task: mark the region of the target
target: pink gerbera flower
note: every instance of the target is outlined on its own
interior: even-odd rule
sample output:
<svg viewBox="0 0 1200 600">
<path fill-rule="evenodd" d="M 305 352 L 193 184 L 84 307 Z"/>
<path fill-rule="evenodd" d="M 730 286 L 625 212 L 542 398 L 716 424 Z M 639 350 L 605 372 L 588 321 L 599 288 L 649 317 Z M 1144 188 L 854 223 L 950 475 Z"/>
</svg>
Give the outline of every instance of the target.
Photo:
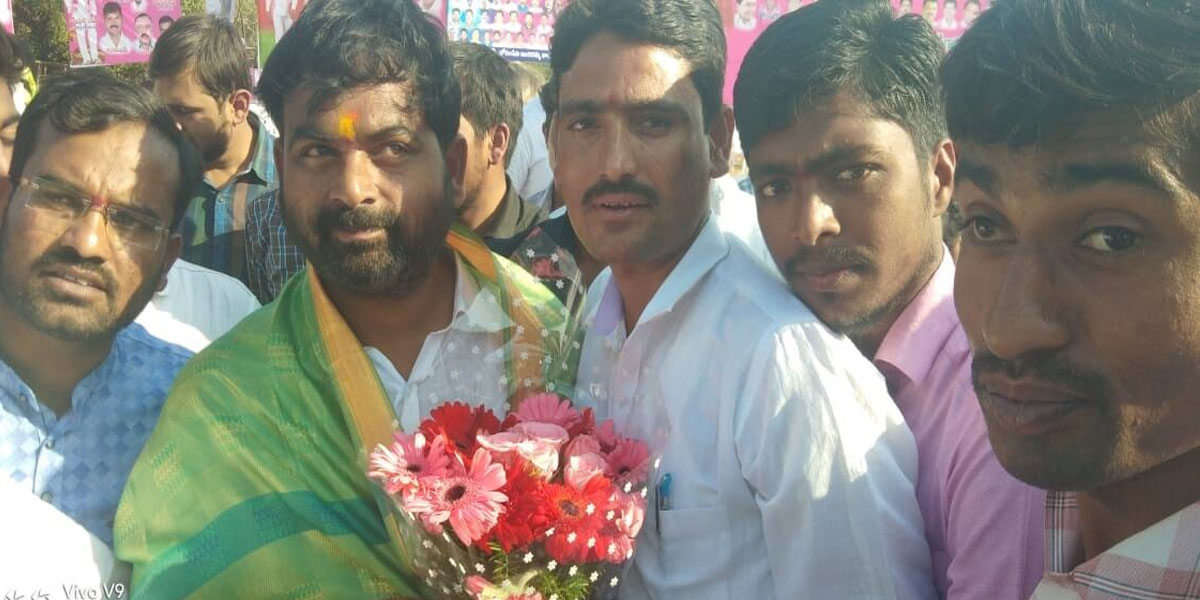
<svg viewBox="0 0 1200 600">
<path fill-rule="evenodd" d="M 605 456 L 609 467 L 609 473 L 618 487 L 623 487 L 627 483 L 638 485 L 644 482 L 648 479 L 650 463 L 650 452 L 647 446 L 640 441 L 629 439 L 622 439 L 616 443 L 613 450 Z"/>
<path fill-rule="evenodd" d="M 368 474 L 373 478 L 377 479 L 388 494 L 395 496 L 401 496 L 414 493 L 419 486 L 421 479 L 445 477 L 461 472 L 461 465 L 451 459 L 445 438 L 440 436 L 433 438 L 432 443 L 427 443 L 427 438 L 421 433 L 411 435 L 396 431 L 391 448 L 381 445 L 371 454 L 370 461 L 372 469 Z"/>
<path fill-rule="evenodd" d="M 432 481 L 403 505 L 406 511 L 421 517 L 427 528 L 436 531 L 443 523 L 448 522 L 459 540 L 466 546 L 479 539 L 495 526 L 504 504 L 508 499 L 504 493 L 497 491 L 506 483 L 506 474 L 501 464 L 492 464 L 491 455 L 486 449 L 476 449 L 469 469 L 464 475 L 439 478 Z"/>
<path fill-rule="evenodd" d="M 516 413 L 517 421 L 522 422 L 536 422 L 553 424 L 561 427 L 565 430 L 569 430 L 582 422 L 582 416 L 572 408 L 569 402 L 552 393 L 531 395 L 522 401 Z"/>
</svg>

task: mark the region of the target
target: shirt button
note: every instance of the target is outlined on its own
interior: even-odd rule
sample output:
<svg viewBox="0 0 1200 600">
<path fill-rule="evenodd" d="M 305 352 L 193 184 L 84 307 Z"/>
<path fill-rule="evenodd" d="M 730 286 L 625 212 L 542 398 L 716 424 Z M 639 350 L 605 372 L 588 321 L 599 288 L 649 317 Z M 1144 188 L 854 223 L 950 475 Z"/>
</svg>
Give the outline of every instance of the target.
<svg viewBox="0 0 1200 600">
<path fill-rule="evenodd" d="M 47 491 L 41 494 L 40 498 L 46 502 L 52 502 L 53 498 L 53 494 L 51 492 Z"/>
<path fill-rule="evenodd" d="M 48 438 L 43 444 L 44 449 L 52 450 L 54 447 L 54 441 L 52 438 Z"/>
</svg>

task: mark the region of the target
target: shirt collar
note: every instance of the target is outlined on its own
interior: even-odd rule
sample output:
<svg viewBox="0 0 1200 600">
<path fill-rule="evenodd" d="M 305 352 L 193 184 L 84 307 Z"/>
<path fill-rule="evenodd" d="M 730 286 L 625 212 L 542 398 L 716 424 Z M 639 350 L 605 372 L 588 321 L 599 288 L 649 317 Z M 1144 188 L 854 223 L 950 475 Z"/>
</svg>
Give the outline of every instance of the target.
<svg viewBox="0 0 1200 600">
<path fill-rule="evenodd" d="M 251 112 L 248 116 L 248 124 L 254 132 L 254 139 L 250 161 L 245 168 L 238 173 L 235 179 L 240 182 L 245 182 L 249 179 L 254 180 L 248 182 L 263 185 L 270 185 L 271 167 L 274 160 L 274 138 L 256 116 Z"/>
<path fill-rule="evenodd" d="M 462 331 L 492 333 L 501 331 L 516 325 L 501 307 L 497 298 L 492 292 L 478 285 L 469 274 L 461 257 L 455 254 L 456 268 L 456 282 L 452 328 Z"/>
<path fill-rule="evenodd" d="M 886 365 L 892 367 L 884 371 L 897 371 L 909 383 L 918 383 L 924 380 L 948 338 L 960 324 L 953 301 L 955 266 L 948 250 L 943 245 L 943 255 L 938 269 L 918 294 L 909 304 L 888 331 L 874 359 L 877 366 Z"/>
<path fill-rule="evenodd" d="M 1047 580 L 1069 588 L 1094 588 L 1108 592 L 1115 584 L 1121 589 L 1142 591 L 1145 598 L 1184 598 L 1193 593 L 1200 556 L 1200 546 L 1195 541 L 1200 538 L 1200 502 L 1194 503 L 1127 539 L 1088 561 L 1082 562 L 1083 552 L 1076 497 L 1072 492 L 1049 492 L 1047 499 Z"/>
<path fill-rule="evenodd" d="M 506 177 L 506 188 L 505 193 L 493 216 L 489 220 L 487 230 L 478 232 L 480 236 L 486 238 L 508 238 L 516 235 L 528 227 L 520 226 L 525 212 L 524 202 L 519 196 L 510 178 Z"/>
<path fill-rule="evenodd" d="M 697 285 L 728 253 L 729 245 L 713 218 L 709 215 L 699 234 L 679 262 L 666 278 L 643 311 L 637 323 L 639 326 L 671 311 L 681 298 Z M 609 276 L 605 288 L 593 314 L 593 326 L 601 333 L 607 335 L 617 330 L 617 325 L 624 323 L 623 308 L 615 277 Z"/>
</svg>

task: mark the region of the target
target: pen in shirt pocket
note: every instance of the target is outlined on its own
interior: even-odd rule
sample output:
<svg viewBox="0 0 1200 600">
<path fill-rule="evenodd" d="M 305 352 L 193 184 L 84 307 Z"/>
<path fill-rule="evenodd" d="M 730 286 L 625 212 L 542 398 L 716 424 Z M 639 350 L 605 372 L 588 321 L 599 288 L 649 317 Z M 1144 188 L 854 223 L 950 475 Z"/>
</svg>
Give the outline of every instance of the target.
<svg viewBox="0 0 1200 600">
<path fill-rule="evenodd" d="M 666 510 L 671 510 L 671 494 L 672 478 L 670 473 L 666 473 L 660 479 L 657 487 L 656 502 L 656 532 L 661 534 L 661 511 Z"/>
</svg>

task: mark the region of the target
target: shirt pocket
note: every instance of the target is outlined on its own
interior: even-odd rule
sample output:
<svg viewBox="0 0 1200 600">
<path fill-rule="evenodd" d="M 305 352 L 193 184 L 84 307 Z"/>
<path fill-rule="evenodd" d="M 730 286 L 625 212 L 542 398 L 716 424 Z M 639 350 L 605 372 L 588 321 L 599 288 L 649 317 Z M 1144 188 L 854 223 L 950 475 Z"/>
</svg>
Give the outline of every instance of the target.
<svg viewBox="0 0 1200 600">
<path fill-rule="evenodd" d="M 660 576 L 673 597 L 704 598 L 724 598 L 726 585 L 730 577 L 729 570 L 732 562 L 727 509 L 723 505 L 703 508 L 686 508 L 658 511 L 659 531 L 658 560 L 662 570 Z"/>
</svg>

